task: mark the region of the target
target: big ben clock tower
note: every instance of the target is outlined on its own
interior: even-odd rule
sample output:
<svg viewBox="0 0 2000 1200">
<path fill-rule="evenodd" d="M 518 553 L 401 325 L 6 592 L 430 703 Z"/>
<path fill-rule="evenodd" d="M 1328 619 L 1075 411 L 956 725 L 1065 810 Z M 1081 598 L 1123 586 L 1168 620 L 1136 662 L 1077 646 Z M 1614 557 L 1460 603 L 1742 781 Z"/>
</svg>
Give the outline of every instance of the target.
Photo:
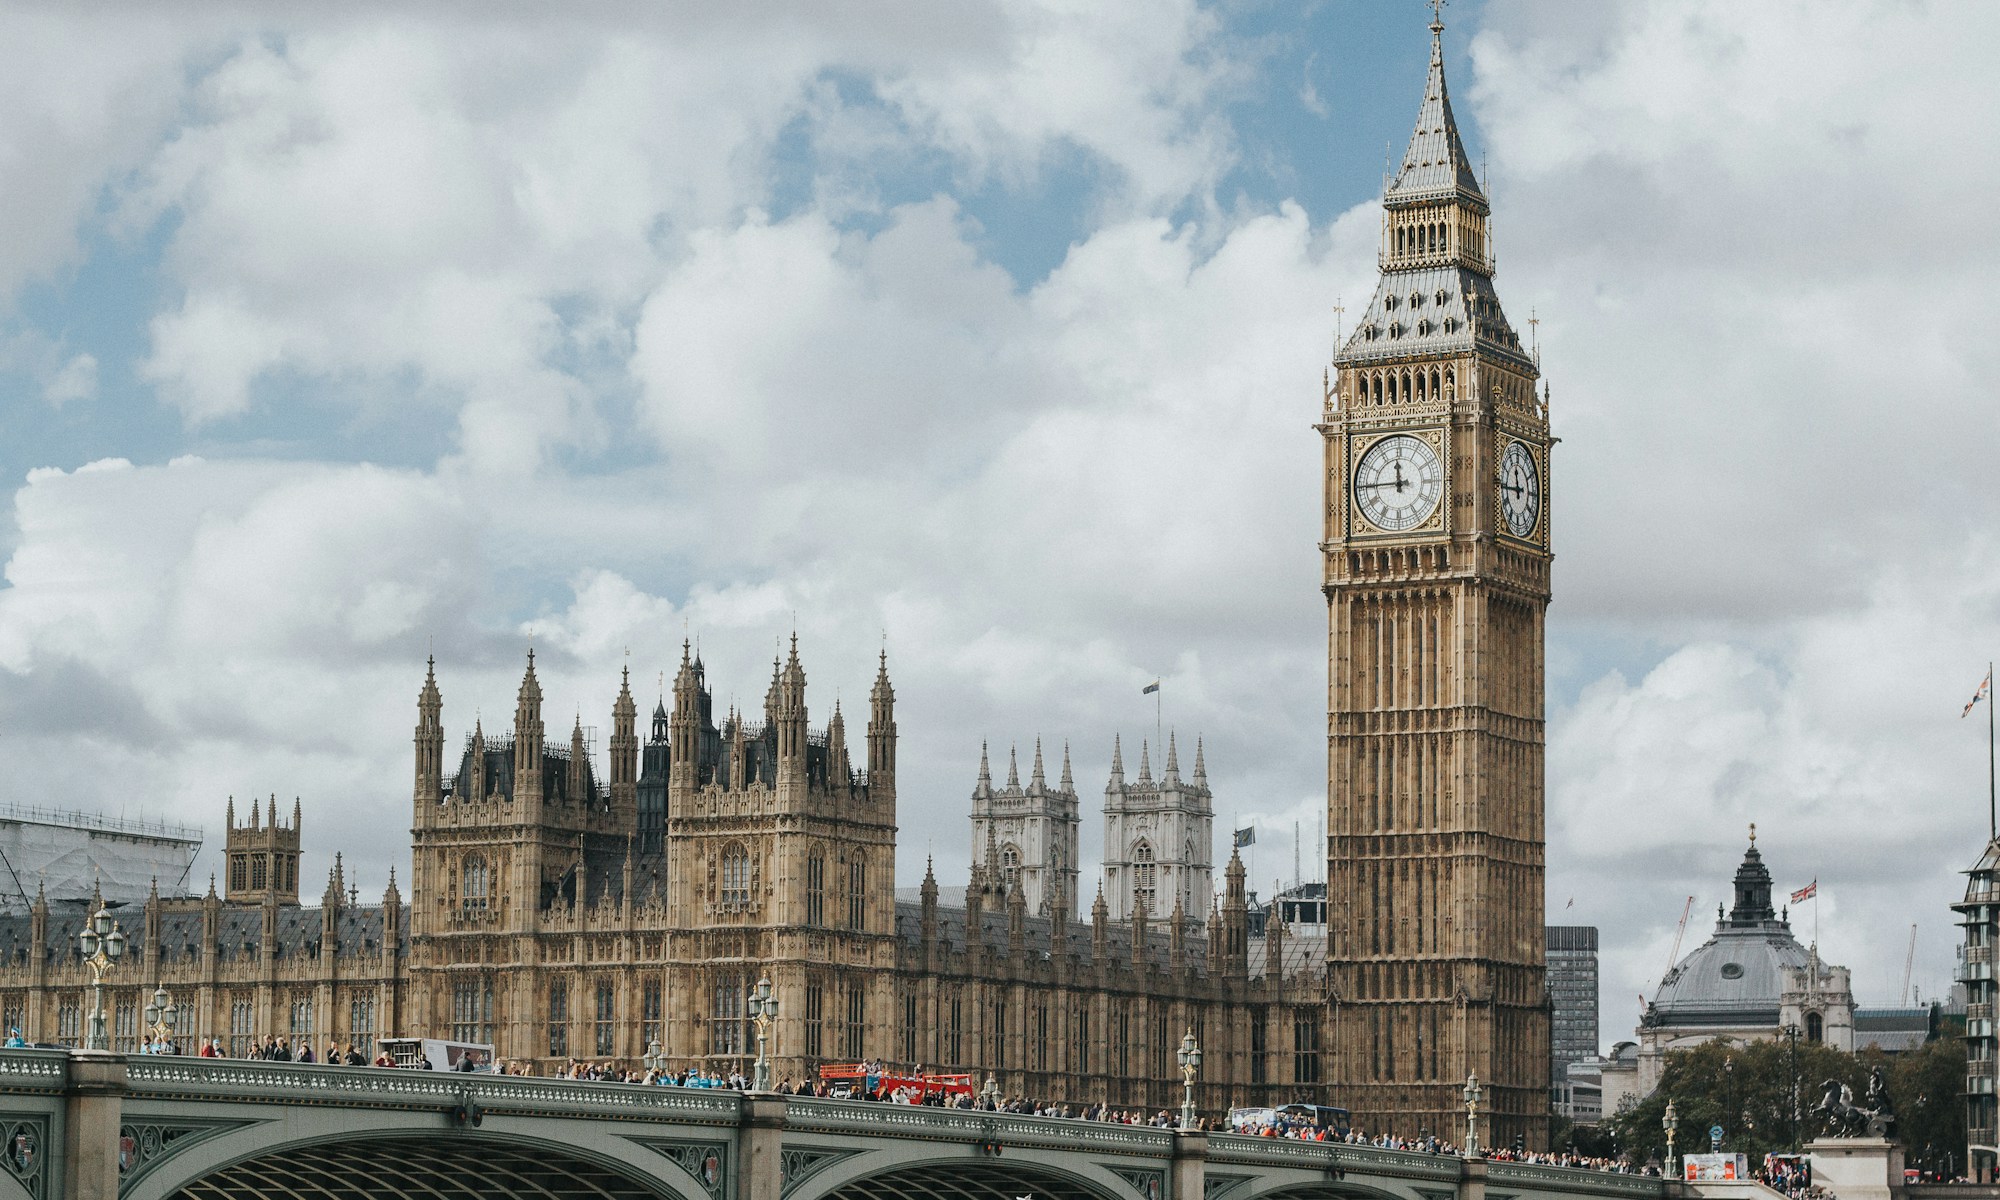
<svg viewBox="0 0 2000 1200">
<path fill-rule="evenodd" d="M 1439 23 L 1435 21 L 1427 88 L 1406 157 L 1385 191 L 1380 281 L 1371 302 L 1333 363 L 1324 408 L 1324 590 L 1329 605 L 1328 738 L 1329 971 L 1332 1083 L 1363 1129 L 1463 1131 L 1466 1076 L 1477 1074 L 1487 1144 L 1547 1144 L 1550 1028 L 1544 977 L 1544 613 L 1550 597 L 1550 439 L 1546 399 L 1537 397 L 1538 366 L 1508 322 L 1493 287 L 1488 202 L 1469 163 L 1447 98 Z"/>
</svg>

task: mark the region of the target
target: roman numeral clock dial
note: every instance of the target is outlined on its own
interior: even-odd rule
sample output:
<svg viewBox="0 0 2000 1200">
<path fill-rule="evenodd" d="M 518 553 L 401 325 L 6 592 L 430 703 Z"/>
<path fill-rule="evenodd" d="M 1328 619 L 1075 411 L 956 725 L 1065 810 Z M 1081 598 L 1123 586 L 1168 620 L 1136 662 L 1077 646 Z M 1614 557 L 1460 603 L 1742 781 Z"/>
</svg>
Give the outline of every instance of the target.
<svg viewBox="0 0 2000 1200">
<path fill-rule="evenodd" d="M 1525 539 L 1531 537 L 1537 525 L 1541 501 L 1539 472 L 1532 454 L 1524 443 L 1510 440 L 1502 454 L 1499 483 L 1501 512 L 1508 530 L 1515 537 Z"/>
<path fill-rule="evenodd" d="M 1375 528 L 1393 533 L 1413 529 L 1430 517 L 1442 495 L 1444 474 L 1438 454 L 1426 440 L 1412 435 L 1400 434 L 1378 439 L 1364 452 L 1354 472 L 1353 491 L 1356 508 Z"/>
</svg>

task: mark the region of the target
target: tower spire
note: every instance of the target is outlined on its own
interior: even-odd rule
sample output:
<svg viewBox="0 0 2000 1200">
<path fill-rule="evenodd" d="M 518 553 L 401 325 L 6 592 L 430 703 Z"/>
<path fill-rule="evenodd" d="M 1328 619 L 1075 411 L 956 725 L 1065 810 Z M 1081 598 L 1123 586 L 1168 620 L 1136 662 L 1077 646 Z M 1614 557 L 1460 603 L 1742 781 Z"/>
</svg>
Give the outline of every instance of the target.
<svg viewBox="0 0 2000 1200">
<path fill-rule="evenodd" d="M 1020 784 L 1016 749 L 1010 745 L 1008 776 L 1006 786 L 1008 790 L 1019 790 Z"/>
</svg>

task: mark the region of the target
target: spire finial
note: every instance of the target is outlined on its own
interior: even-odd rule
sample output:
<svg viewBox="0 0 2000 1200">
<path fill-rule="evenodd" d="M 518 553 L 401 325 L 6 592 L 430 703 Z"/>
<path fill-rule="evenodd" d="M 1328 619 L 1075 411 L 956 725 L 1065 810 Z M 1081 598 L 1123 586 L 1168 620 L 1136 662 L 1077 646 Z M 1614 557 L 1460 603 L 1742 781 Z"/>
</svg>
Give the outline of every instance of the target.
<svg viewBox="0 0 2000 1200">
<path fill-rule="evenodd" d="M 1754 847 L 1756 840 L 1756 824 L 1752 821 L 1749 825 L 1749 838 L 1750 844 Z"/>
<path fill-rule="evenodd" d="M 1433 35 L 1433 62 L 1441 62 L 1441 37 L 1444 27 L 1442 20 L 1442 9 L 1449 0 L 1429 0 L 1434 12 L 1433 21 L 1429 27 Z"/>
</svg>

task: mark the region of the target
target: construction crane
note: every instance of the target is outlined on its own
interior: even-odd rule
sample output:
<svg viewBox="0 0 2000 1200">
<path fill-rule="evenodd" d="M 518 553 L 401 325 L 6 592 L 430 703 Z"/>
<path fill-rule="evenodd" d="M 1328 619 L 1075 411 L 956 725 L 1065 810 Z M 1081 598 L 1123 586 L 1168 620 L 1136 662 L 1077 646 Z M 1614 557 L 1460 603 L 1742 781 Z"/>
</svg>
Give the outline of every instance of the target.
<svg viewBox="0 0 2000 1200">
<path fill-rule="evenodd" d="M 1680 917 L 1670 952 L 1667 967 L 1662 979 L 1660 990 L 1664 989 L 1665 984 L 1672 975 L 1674 968 L 1678 961 L 1678 952 L 1683 939 L 1686 927 L 1695 897 L 1690 895 L 1687 899 Z M 1659 994 L 1656 990 L 1656 1001 Z"/>
<path fill-rule="evenodd" d="M 1899 996 L 1905 998 L 1907 1006 L 1914 1007 L 1916 1003 L 1912 990 L 1914 957 L 1917 934 L 1917 925 L 1913 923 L 1911 929 L 1908 950 L 1906 956 L 1905 971 Z"/>
</svg>

